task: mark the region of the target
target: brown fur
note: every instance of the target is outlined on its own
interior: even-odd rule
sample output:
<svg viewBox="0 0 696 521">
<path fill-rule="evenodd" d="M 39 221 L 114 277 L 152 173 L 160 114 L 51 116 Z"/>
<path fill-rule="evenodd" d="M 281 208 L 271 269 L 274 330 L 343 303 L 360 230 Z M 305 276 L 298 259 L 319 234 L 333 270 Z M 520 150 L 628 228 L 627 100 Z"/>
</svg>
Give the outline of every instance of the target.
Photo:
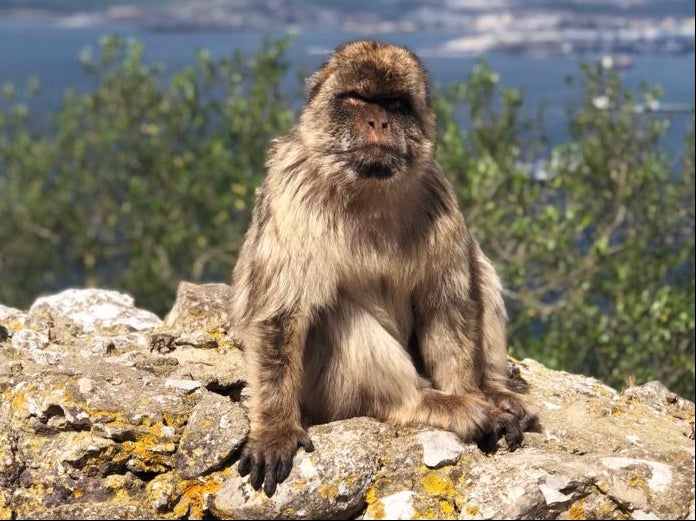
<svg viewBox="0 0 696 521">
<path fill-rule="evenodd" d="M 252 219 L 232 280 L 236 297 L 231 309 L 247 352 L 251 395 L 251 429 L 238 466 L 241 474 L 250 473 L 254 488 L 262 485 L 269 496 L 288 475 L 296 447 L 313 448 L 301 421 L 302 416 L 315 423 L 363 415 L 395 423 L 421 423 L 454 431 L 467 441 L 476 441 L 483 450 L 492 451 L 502 435 L 512 450 L 522 442 L 522 432 L 537 421 L 506 384 L 505 310 L 498 276 L 465 225 L 452 187 L 434 158 L 435 118 L 429 99 L 427 74 L 416 56 L 404 48 L 363 40 L 340 47 L 309 81 L 308 101 L 296 127 L 274 143 L 267 162 L 268 175 L 260 189 Z"/>
</svg>

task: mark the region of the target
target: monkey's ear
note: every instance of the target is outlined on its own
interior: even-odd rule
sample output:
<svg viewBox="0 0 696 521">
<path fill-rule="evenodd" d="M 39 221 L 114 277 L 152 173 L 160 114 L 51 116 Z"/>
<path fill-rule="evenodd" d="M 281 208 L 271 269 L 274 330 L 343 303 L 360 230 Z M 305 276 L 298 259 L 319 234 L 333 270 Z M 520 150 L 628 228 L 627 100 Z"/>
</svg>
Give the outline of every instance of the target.
<svg viewBox="0 0 696 521">
<path fill-rule="evenodd" d="M 319 69 L 308 77 L 305 79 L 305 90 L 307 94 L 307 103 L 310 103 L 317 95 L 322 86 L 329 76 L 332 70 L 331 63 L 331 58 L 321 65 Z"/>
<path fill-rule="evenodd" d="M 323 83 L 323 78 L 320 77 L 321 69 L 313 73 L 305 79 L 305 90 L 307 97 L 307 103 L 311 102 L 313 98 L 317 95 L 322 83 Z"/>
<path fill-rule="evenodd" d="M 321 87 L 329 76 L 326 65 L 324 65 L 305 80 L 305 91 L 307 94 L 307 103 L 310 103 L 315 98 L 321 89 Z"/>
</svg>

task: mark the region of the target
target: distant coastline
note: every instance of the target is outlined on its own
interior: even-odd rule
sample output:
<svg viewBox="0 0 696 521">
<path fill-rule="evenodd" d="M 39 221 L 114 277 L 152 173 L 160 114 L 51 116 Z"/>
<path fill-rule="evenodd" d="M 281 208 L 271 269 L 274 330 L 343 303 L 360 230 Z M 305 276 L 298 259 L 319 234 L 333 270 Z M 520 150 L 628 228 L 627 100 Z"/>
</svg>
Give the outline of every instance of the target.
<svg viewBox="0 0 696 521">
<path fill-rule="evenodd" d="M 424 5 L 417 1 L 389 2 L 377 0 L 339 0 L 331 2 L 308 0 L 289 2 L 239 0 L 234 2 L 219 0 L 184 0 L 164 2 L 160 0 L 100 2 L 101 8 L 95 8 L 91 3 L 68 1 L 47 3 L 40 0 L 7 0 L 0 9 L 0 13 L 5 20 L 24 20 L 49 22 L 63 28 L 85 28 L 127 23 L 152 32 L 226 32 L 244 30 L 276 32 L 292 30 L 298 32 L 334 30 L 338 32 L 381 35 L 440 31 L 459 35 L 426 51 L 430 56 L 459 57 L 491 52 L 547 56 L 587 53 L 618 54 L 676 54 L 695 53 L 695 32 L 694 1 L 609 0 L 604 2 L 589 2 L 585 0 L 485 0 L 432 1 Z"/>
<path fill-rule="evenodd" d="M 291 98 L 301 95 L 296 73 L 317 67 L 333 47 L 350 39 L 373 37 L 409 46 L 423 58 L 435 84 L 445 85 L 463 81 L 478 59 L 484 57 L 501 79 L 501 86 L 518 88 L 524 95 L 528 116 L 532 117 L 543 103 L 546 135 L 552 144 L 564 140 L 568 130 L 565 108 L 575 95 L 565 80 L 578 74 L 578 63 L 601 60 L 605 67 L 619 71 L 627 86 L 634 89 L 643 83 L 662 86 L 663 97 L 658 107 L 644 107 L 645 112 L 659 112 L 671 121 L 665 140 L 669 153 L 677 154 L 683 145 L 685 132 L 693 125 L 694 85 L 694 0 L 432 0 L 426 3 L 419 0 L 386 1 L 380 0 L 297 0 L 289 3 L 270 0 L 138 0 L 103 0 L 97 4 L 89 0 L 6 0 L 0 3 L 0 85 L 7 81 L 22 87 L 35 75 L 42 81 L 41 102 L 34 108 L 40 111 L 58 106 L 65 88 L 87 91 L 91 85 L 76 57 L 86 47 L 96 52 L 102 34 L 115 34 L 142 41 L 146 46 L 146 60 L 163 63 L 170 72 L 191 63 L 197 49 L 205 48 L 215 57 L 238 50 L 248 54 L 258 49 L 265 38 L 296 34 L 286 56 L 291 69 L 283 85 Z M 25 9 L 41 5 L 53 5 L 53 10 Z"/>
</svg>

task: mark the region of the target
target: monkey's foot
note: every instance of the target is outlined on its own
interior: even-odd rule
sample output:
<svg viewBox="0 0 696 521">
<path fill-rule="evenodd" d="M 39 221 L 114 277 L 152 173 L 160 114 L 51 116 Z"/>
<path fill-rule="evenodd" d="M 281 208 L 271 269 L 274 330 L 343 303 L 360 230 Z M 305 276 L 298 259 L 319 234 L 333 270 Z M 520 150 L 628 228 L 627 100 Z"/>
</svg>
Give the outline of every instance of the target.
<svg viewBox="0 0 696 521">
<path fill-rule="evenodd" d="M 413 422 L 423 423 L 452 431 L 459 435 L 464 441 L 475 442 L 481 450 L 488 453 L 495 452 L 499 438 L 503 436 L 510 450 L 514 450 L 521 444 L 523 437 L 523 430 L 517 417 L 513 414 L 498 407 L 489 401 L 479 392 L 474 392 L 458 394 L 449 394 L 433 389 L 428 389 L 423 392 L 423 398 L 419 407 L 414 411 L 406 410 L 393 419 L 400 423 Z"/>
<path fill-rule="evenodd" d="M 263 485 L 265 494 L 269 497 L 275 492 L 277 485 L 285 480 L 291 471 L 294 454 L 301 445 L 307 453 L 315 450 L 307 432 L 300 427 L 292 428 L 285 426 L 279 427 L 269 431 L 251 434 L 242 451 L 238 466 L 238 471 L 241 476 L 250 475 L 249 482 L 256 491 Z"/>
<path fill-rule="evenodd" d="M 528 431 L 539 432 L 540 426 L 538 415 L 529 409 L 529 407 L 519 395 L 507 390 L 496 390 L 485 393 L 489 400 L 497 406 L 501 410 L 514 416 L 519 424 L 522 431 Z"/>
<path fill-rule="evenodd" d="M 523 438 L 523 430 L 515 416 L 507 412 L 492 406 L 488 412 L 485 420 L 477 422 L 473 438 L 480 450 L 486 453 L 494 453 L 497 449 L 498 440 L 503 437 L 510 451 L 513 451 L 521 445 Z"/>
</svg>

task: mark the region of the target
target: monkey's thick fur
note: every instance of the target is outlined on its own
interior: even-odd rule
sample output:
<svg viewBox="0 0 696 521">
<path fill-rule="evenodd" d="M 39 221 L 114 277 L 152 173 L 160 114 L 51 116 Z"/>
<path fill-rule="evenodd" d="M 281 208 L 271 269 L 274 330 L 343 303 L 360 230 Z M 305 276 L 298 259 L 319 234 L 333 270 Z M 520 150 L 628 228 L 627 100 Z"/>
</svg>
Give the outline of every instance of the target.
<svg viewBox="0 0 696 521">
<path fill-rule="evenodd" d="M 267 162 L 268 174 L 258 193 L 252 219 L 233 276 L 234 298 L 231 313 L 247 354 L 250 391 L 250 434 L 240 458 L 239 472 L 270 496 L 289 473 L 297 447 L 314 450 L 302 421 L 323 422 L 366 415 L 395 424 L 418 423 L 451 430 L 467 441 L 476 441 L 484 451 L 493 451 L 501 436 L 512 450 L 521 444 L 522 433 L 537 421 L 520 398 L 508 389 L 505 332 L 506 314 L 496 271 L 466 227 L 452 187 L 434 158 L 435 116 L 430 103 L 427 75 L 418 58 L 407 49 L 370 40 L 342 45 L 310 79 L 307 103 L 294 129 L 274 143 Z"/>
</svg>

